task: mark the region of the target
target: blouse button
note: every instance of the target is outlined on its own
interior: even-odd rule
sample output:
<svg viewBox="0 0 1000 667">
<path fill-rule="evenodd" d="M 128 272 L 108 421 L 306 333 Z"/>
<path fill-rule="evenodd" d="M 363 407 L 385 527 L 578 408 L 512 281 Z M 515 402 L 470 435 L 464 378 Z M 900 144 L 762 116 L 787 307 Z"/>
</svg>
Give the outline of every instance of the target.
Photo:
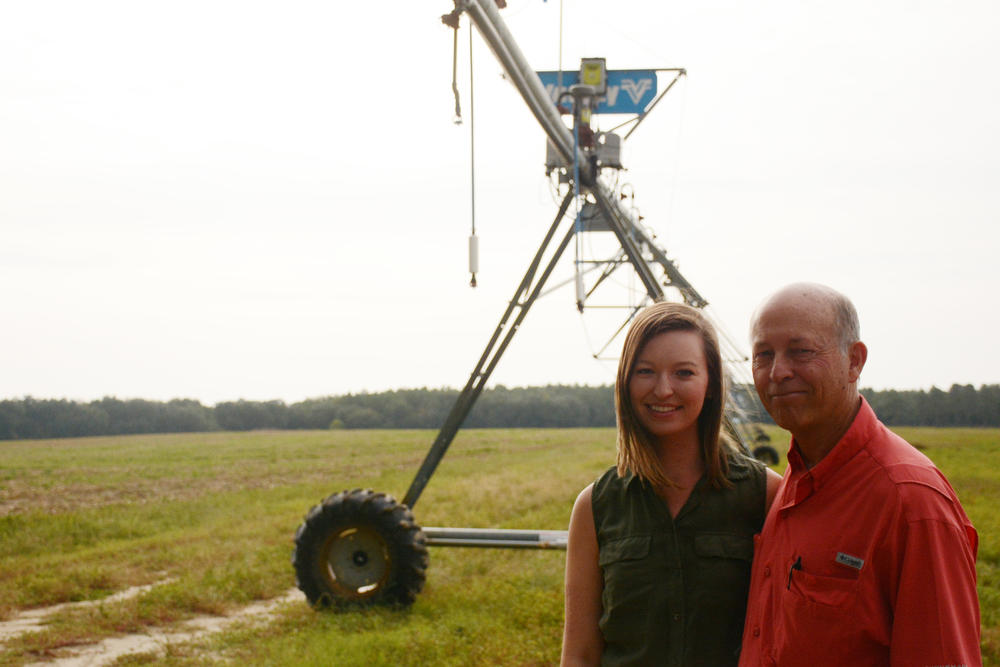
<svg viewBox="0 0 1000 667">
<path fill-rule="evenodd" d="M 752 633 L 754 637 L 759 637 L 760 633 L 760 628 L 756 626 L 753 629 Z"/>
<path fill-rule="evenodd" d="M 771 575 L 771 570 L 769 566 L 766 566 L 763 571 L 764 576 L 766 577 L 770 577 Z"/>
</svg>

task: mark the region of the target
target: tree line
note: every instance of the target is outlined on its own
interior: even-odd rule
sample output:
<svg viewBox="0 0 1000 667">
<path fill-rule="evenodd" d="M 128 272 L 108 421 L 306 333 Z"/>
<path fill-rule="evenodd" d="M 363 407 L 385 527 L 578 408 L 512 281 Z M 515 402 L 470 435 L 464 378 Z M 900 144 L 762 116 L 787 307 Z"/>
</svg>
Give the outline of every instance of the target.
<svg viewBox="0 0 1000 667">
<path fill-rule="evenodd" d="M 215 431 L 243 431 L 259 429 L 400 429 L 439 429 L 459 394 L 458 390 L 421 388 L 314 398 L 290 404 L 280 401 L 229 401 L 207 406 L 190 399 L 176 399 L 165 402 L 107 397 L 86 403 L 66 400 L 26 398 L 0 401 L 0 439 L 50 438 L 130 434 Z M 484 391 L 463 425 L 470 428 L 553 427 L 614 427 L 613 387 L 609 386 L 552 385 L 541 387 L 509 388 L 499 386 Z M 1000 385 L 955 385 L 946 391 L 933 387 L 929 390 L 861 390 L 880 417 L 887 425 L 1000 427 Z M 759 409 L 750 411 L 750 419 L 769 423 L 769 417 Z M 742 388 L 748 394 L 753 388 Z"/>
</svg>

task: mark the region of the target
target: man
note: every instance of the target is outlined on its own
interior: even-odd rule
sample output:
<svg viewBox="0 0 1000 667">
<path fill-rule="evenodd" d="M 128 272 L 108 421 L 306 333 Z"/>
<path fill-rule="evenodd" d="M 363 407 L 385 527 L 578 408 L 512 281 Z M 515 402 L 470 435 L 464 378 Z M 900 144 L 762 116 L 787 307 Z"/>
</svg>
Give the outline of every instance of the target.
<svg viewBox="0 0 1000 667">
<path fill-rule="evenodd" d="M 981 666 L 979 609 L 975 586 L 978 537 L 949 483 L 929 459 L 881 424 L 857 389 L 858 379 L 867 358 L 867 347 L 861 342 L 857 314 L 849 299 L 826 286 L 796 283 L 777 292 L 758 309 L 751 324 L 754 383 L 764 405 L 777 424 L 792 433 L 788 467 L 756 544 L 740 666 L 886 665 Z"/>
</svg>

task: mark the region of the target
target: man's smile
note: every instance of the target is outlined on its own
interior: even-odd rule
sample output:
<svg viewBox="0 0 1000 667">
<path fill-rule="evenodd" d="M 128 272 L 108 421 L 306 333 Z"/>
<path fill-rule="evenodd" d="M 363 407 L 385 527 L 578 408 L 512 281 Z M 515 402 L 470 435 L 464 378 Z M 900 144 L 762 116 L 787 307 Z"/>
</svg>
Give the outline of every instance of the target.
<svg viewBox="0 0 1000 667">
<path fill-rule="evenodd" d="M 803 396 L 804 396 L 808 393 L 804 390 L 786 390 L 782 391 L 769 393 L 770 400 L 779 400 Z"/>
</svg>

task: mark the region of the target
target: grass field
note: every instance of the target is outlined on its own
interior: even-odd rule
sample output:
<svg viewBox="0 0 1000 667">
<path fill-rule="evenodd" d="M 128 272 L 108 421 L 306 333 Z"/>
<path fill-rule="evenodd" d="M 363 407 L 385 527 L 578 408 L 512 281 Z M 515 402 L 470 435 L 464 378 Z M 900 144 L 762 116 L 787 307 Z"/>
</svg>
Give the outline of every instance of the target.
<svg viewBox="0 0 1000 667">
<path fill-rule="evenodd" d="M 427 431 L 313 431 L 191 434 L 0 442 L 0 621 L 16 618 L 23 610 L 86 600 L 107 600 L 97 605 L 69 605 L 46 616 L 44 625 L 0 644 L 0 666 L 58 659 L 105 638 L 169 628 L 194 617 L 231 614 L 255 601 L 279 598 L 295 585 L 290 562 L 293 535 L 306 510 L 331 492 L 364 486 L 402 497 L 435 434 Z M 221 632 L 186 642 L 165 641 L 154 651 L 118 658 L 115 664 L 213 664 L 226 661 L 273 665 L 480 664 L 547 665 L 559 662 L 564 552 L 488 550 L 431 547 L 427 583 L 416 603 L 407 610 L 376 609 L 316 613 L 300 598 L 280 606 L 266 622 L 238 623 Z M 418 523 L 429 526 L 565 529 L 575 494 L 613 461 L 613 429 L 571 430 L 463 430 L 414 509 Z M 935 461 L 950 478 L 980 534 L 979 577 L 985 664 L 1000 664 L 1000 429 L 898 429 Z M 147 584 L 153 587 L 126 599 L 107 599 L 114 593 Z"/>
</svg>

